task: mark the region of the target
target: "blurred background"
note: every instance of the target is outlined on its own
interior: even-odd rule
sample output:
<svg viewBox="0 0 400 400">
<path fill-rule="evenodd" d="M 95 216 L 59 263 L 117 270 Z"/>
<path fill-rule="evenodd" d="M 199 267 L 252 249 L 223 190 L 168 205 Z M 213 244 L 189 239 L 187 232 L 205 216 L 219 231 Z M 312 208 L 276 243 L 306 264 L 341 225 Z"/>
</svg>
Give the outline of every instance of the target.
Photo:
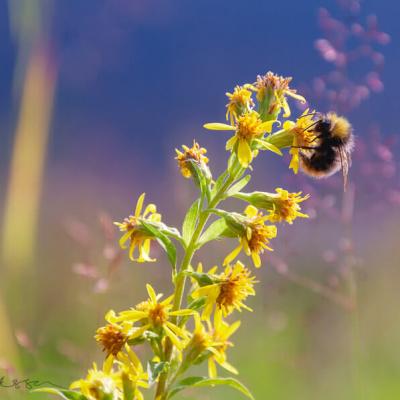
<svg viewBox="0 0 400 400">
<path fill-rule="evenodd" d="M 241 379 L 259 399 L 287 400 L 386 399 L 400 398 L 399 246 L 400 198 L 398 127 L 398 72 L 400 68 L 398 4 L 373 0 L 308 0 L 304 2 L 238 1 L 93 0 L 60 2 L 49 0 L 0 0 L 0 377 L 49 381 L 64 386 L 84 375 L 94 359 L 100 363 L 103 355 L 92 338 L 108 308 L 119 310 L 137 303 L 144 295 L 143 282 L 153 282 L 157 290 L 169 291 L 170 270 L 164 255 L 154 246 L 160 262 L 142 265 L 133 264 L 117 249 L 117 233 L 111 223 L 129 214 L 141 192 L 147 192 L 147 200 L 156 203 L 168 224 L 180 227 L 184 209 L 197 195 L 192 183 L 182 178 L 174 163 L 174 148 L 195 139 L 209 150 L 210 164 L 216 176 L 226 163 L 225 134 L 206 132 L 201 124 L 225 119 L 225 93 L 269 70 L 294 78 L 292 86 L 305 95 L 312 107 L 324 112 L 332 109 L 345 114 L 353 124 L 357 140 L 349 188 L 344 195 L 340 175 L 322 182 L 288 174 L 287 161 L 275 156 L 257 157 L 251 189 L 271 191 L 277 186 L 313 195 L 304 207 L 311 218 L 281 228 L 272 253 L 265 255 L 265 264 L 259 273 L 258 296 L 250 301 L 255 313 L 242 314 L 243 326 L 236 335 L 236 347 L 230 351 L 230 361 L 241 371 Z M 242 398 L 228 389 L 198 390 L 181 394 L 182 399 Z M 201 258 L 205 265 L 221 261 L 233 243 L 224 243 L 207 249 Z M 21 389 L 0 388 L 0 399 L 47 398 Z M 293 114 L 301 113 L 293 103 Z"/>
</svg>

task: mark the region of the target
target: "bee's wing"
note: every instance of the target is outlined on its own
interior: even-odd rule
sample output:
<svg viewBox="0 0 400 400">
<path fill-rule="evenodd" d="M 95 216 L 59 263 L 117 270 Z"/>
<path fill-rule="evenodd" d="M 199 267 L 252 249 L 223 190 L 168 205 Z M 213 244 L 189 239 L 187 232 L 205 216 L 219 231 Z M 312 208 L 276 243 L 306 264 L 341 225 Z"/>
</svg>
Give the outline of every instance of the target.
<svg viewBox="0 0 400 400">
<path fill-rule="evenodd" d="M 345 148 L 341 147 L 338 150 L 339 152 L 341 164 L 342 173 L 343 177 L 344 191 L 346 190 L 348 178 L 349 168 L 351 165 L 351 159 L 350 152 L 348 152 Z"/>
</svg>

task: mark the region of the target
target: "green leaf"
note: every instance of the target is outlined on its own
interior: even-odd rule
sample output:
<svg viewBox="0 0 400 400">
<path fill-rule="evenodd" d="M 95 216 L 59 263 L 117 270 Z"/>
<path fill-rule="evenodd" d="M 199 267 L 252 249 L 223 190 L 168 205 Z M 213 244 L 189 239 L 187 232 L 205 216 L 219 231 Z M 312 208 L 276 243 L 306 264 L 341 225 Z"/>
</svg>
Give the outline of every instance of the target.
<svg viewBox="0 0 400 400">
<path fill-rule="evenodd" d="M 209 274 L 205 273 L 196 272 L 192 271 L 187 271 L 186 274 L 196 280 L 200 286 L 205 286 L 214 284 L 214 282 L 210 276 Z"/>
<path fill-rule="evenodd" d="M 197 246 L 198 248 L 202 246 L 206 243 L 210 241 L 215 240 L 222 236 L 228 231 L 228 227 L 224 218 L 222 218 L 213 222 L 207 229 L 200 238 Z"/>
<path fill-rule="evenodd" d="M 197 199 L 192 205 L 186 214 L 183 224 L 182 229 L 182 236 L 185 244 L 188 245 L 189 242 L 191 238 L 196 227 L 196 224 L 197 218 L 199 214 L 200 208 L 200 204 L 201 200 Z"/>
<path fill-rule="evenodd" d="M 275 153 L 281 156 L 283 155 L 280 149 L 271 143 L 265 140 L 259 139 L 255 139 L 255 140 L 260 146 L 260 147 Z"/>
<path fill-rule="evenodd" d="M 240 191 L 247 185 L 251 178 L 251 176 L 249 175 L 247 175 L 244 177 L 232 186 L 229 189 L 224 196 L 225 198 L 233 196 Z"/>
<path fill-rule="evenodd" d="M 64 389 L 46 388 L 40 388 L 30 391 L 34 393 L 36 392 L 47 393 L 57 395 L 64 399 L 69 400 L 87 400 L 86 396 L 78 392 L 71 390 Z"/>
<path fill-rule="evenodd" d="M 153 385 L 160 374 L 161 373 L 165 371 L 169 364 L 168 362 L 155 362 L 151 361 L 147 363 L 148 382 L 151 387 Z"/>
<path fill-rule="evenodd" d="M 135 389 L 133 385 L 133 383 L 130 378 L 129 380 L 129 375 L 125 372 L 124 371 L 121 375 L 122 379 L 123 395 L 124 395 L 123 399 L 126 400 L 133 400 L 135 395 Z"/>
<path fill-rule="evenodd" d="M 225 182 L 229 174 L 228 170 L 226 170 L 220 175 L 213 186 L 211 193 L 211 196 L 214 197 L 217 192 L 218 192 Z"/>
<path fill-rule="evenodd" d="M 210 194 L 209 185 L 208 185 L 212 178 L 211 177 L 209 170 L 205 171 L 198 165 L 198 163 L 193 160 L 188 160 L 188 161 L 191 165 L 191 170 L 194 180 L 196 184 L 200 189 L 202 195 L 207 197 L 208 201 L 210 200 Z"/>
<path fill-rule="evenodd" d="M 231 387 L 239 391 L 247 397 L 253 400 L 255 399 L 250 392 L 242 383 L 235 379 L 231 378 L 219 378 L 197 377 L 190 377 L 185 379 L 184 379 L 177 384 L 175 388 L 172 389 L 168 396 L 168 399 L 172 398 L 176 394 L 181 391 L 189 387 L 202 387 L 207 386 L 226 385 Z"/>
<path fill-rule="evenodd" d="M 170 227 L 164 224 L 161 224 L 160 229 L 160 231 L 164 234 L 177 240 L 181 242 L 182 244 L 182 238 L 180 234 L 179 230 L 173 227 Z"/>
<path fill-rule="evenodd" d="M 144 221 L 141 221 L 142 225 L 149 231 L 151 232 L 166 252 L 169 260 L 173 268 L 174 270 L 176 266 L 176 248 L 168 237 L 153 225 L 148 223 Z"/>
<path fill-rule="evenodd" d="M 206 301 L 206 297 L 204 296 L 197 298 L 193 300 L 188 304 L 188 308 L 196 311 L 200 309 L 205 305 Z"/>
</svg>

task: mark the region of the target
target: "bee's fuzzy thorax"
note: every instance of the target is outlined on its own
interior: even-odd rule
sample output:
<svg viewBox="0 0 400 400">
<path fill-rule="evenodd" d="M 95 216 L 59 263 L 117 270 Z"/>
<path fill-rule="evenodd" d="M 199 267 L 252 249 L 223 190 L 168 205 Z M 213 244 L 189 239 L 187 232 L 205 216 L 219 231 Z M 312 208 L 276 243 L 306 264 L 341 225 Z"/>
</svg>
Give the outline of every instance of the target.
<svg viewBox="0 0 400 400">
<path fill-rule="evenodd" d="M 347 119 L 343 117 L 339 116 L 335 113 L 332 112 L 327 114 L 327 119 L 329 119 L 331 123 L 331 132 L 332 136 L 340 139 L 344 142 L 346 142 L 350 137 L 352 132 L 352 128 L 351 125 Z"/>
</svg>

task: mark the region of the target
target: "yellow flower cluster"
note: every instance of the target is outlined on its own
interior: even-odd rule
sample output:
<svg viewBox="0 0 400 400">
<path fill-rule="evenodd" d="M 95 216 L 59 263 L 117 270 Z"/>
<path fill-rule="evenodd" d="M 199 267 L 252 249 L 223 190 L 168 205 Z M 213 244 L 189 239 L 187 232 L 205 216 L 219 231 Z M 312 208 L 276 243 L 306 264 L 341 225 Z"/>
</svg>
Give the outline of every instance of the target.
<svg viewBox="0 0 400 400">
<path fill-rule="evenodd" d="M 157 260 L 150 258 L 150 243 L 155 237 L 147 230 L 143 224 L 144 222 L 155 223 L 161 222 L 161 215 L 157 213 L 157 207 L 153 204 L 149 204 L 144 210 L 143 214 L 141 214 L 145 197 L 145 192 L 139 198 L 136 206 L 135 213 L 124 219 L 123 223 L 115 222 L 115 223 L 119 228 L 121 232 L 125 232 L 119 241 L 121 248 L 126 248 L 126 244 L 129 240 L 129 257 L 132 261 L 145 262 L 153 262 Z M 139 250 L 139 258 L 135 260 L 133 254 L 137 246 Z"/>
<path fill-rule="evenodd" d="M 204 125 L 207 129 L 232 131 L 233 135 L 226 141 L 226 148 L 230 153 L 226 169 L 213 181 L 205 148 L 194 141 L 192 147 L 183 145 L 181 150 L 176 150 L 176 160 L 183 177 L 194 180 L 200 195 L 185 214 L 181 230 L 165 225 L 154 203 L 144 206 L 145 194 L 140 195 L 134 213 L 116 224 L 122 233 L 120 246 L 127 249 L 130 260 L 140 262 L 155 262 L 150 256 L 150 243 L 155 240 L 165 252 L 172 269 L 172 294 L 165 298 L 149 284 L 145 285 L 149 298 L 128 309 L 117 312 L 110 310 L 105 317 L 107 323 L 96 331 L 95 338 L 106 355 L 101 371 L 94 365 L 85 378 L 74 382 L 70 387 L 74 392 L 69 398 L 77 398 L 78 391 L 83 400 L 143 400 L 142 390 L 156 384 L 155 400 L 165 400 L 185 387 L 224 384 L 228 382 L 218 376 L 217 365 L 234 374 L 239 373 L 228 361 L 228 350 L 234 345 L 231 338 L 240 325 L 240 321 L 235 319 L 236 312 L 253 311 L 248 304 L 249 296 L 254 296 L 257 281 L 250 268 L 239 258 L 242 252 L 251 259 L 256 269 L 262 265 L 265 250 L 272 251 L 271 242 L 277 235 L 277 223 L 291 224 L 298 218 L 307 218 L 300 206 L 309 196 L 279 188 L 272 193 L 262 191 L 242 192 L 251 175 L 243 176 L 246 171 L 253 171 L 251 164 L 263 149 L 282 155 L 281 149 L 290 147 L 291 160 L 290 168 L 297 172 L 299 164 L 299 148 L 310 147 L 317 138 L 310 127 L 315 124 L 314 113 L 307 110 L 294 122 L 286 119 L 290 114 L 287 96 L 304 103 L 305 99 L 288 86 L 291 80 L 269 72 L 254 83 L 235 87 L 232 93 L 227 93 L 226 118 L 230 123 L 209 123 Z M 201 263 L 195 271 L 192 267 L 193 257 L 207 242 L 231 237 L 240 243 L 221 260 L 224 268 L 216 266 L 205 273 Z M 227 198 L 237 198 L 247 203 L 243 212 L 228 211 L 220 207 Z M 193 365 L 208 363 L 208 376 L 185 379 L 186 373 Z M 144 367 L 137 354 L 148 354 L 135 349 L 146 345 L 152 353 Z M 243 384 L 235 380 L 234 386 L 251 399 L 251 394 Z M 185 287 L 188 280 L 192 283 L 190 288 Z M 272 132 L 275 125 L 279 131 Z"/>
</svg>

